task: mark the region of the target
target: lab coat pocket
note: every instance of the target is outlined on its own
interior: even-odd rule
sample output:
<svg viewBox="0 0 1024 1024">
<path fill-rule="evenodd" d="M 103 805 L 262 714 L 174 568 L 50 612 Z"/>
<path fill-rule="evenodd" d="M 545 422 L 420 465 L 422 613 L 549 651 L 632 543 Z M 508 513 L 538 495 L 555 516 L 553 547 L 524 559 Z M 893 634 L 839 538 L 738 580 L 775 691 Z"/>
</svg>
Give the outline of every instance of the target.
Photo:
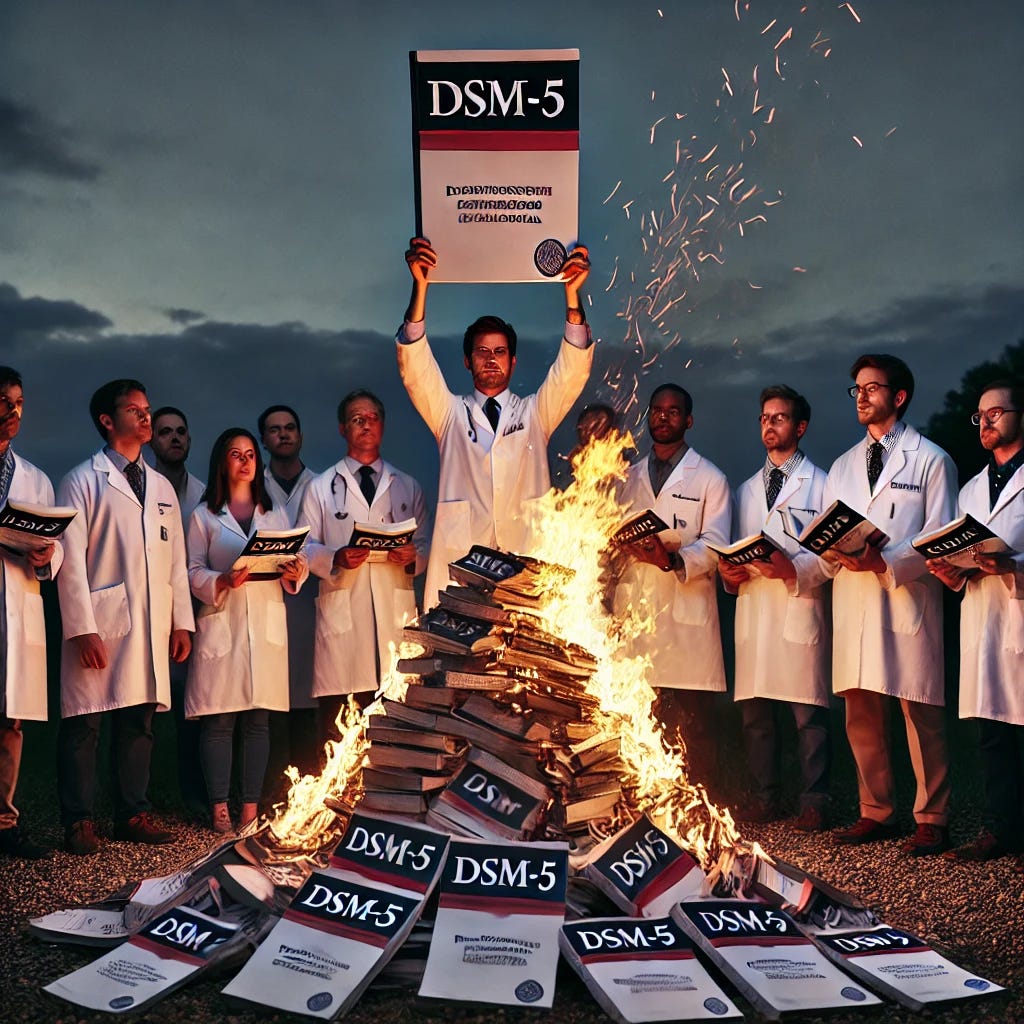
<svg viewBox="0 0 1024 1024">
<path fill-rule="evenodd" d="M 1002 643 L 1005 651 L 1018 655 L 1024 652 L 1024 615 L 1021 614 L 1021 610 L 1012 599 L 1004 611 L 1004 619 Z"/>
<path fill-rule="evenodd" d="M 283 601 L 269 601 L 265 607 L 266 613 L 266 636 L 268 643 L 275 646 L 282 647 L 287 644 L 287 626 L 285 605 Z"/>
<path fill-rule="evenodd" d="M 205 613 L 201 612 L 197 620 L 196 648 L 199 657 L 204 660 L 217 659 L 225 656 L 231 651 L 231 632 L 227 613 L 222 610 Z"/>
<path fill-rule="evenodd" d="M 740 594 L 736 599 L 735 622 L 735 636 L 738 644 L 750 642 L 752 634 L 752 616 L 751 599 L 749 594 Z"/>
<path fill-rule="evenodd" d="M 709 592 L 709 588 L 702 588 L 698 590 L 692 590 L 687 588 L 677 589 L 673 603 L 673 618 L 675 622 L 685 625 L 694 626 L 704 626 L 709 623 L 711 616 L 711 601 L 713 597 L 713 591 Z"/>
<path fill-rule="evenodd" d="M 822 618 L 820 602 L 805 598 L 790 596 L 787 600 L 787 604 L 783 630 L 783 639 L 788 642 L 803 645 L 811 645 L 819 642 L 821 635 Z"/>
<path fill-rule="evenodd" d="M 39 593 L 26 592 L 23 596 L 23 633 L 26 645 L 37 646 L 44 646 L 46 641 L 45 630 L 45 623 L 42 597 Z"/>
<path fill-rule="evenodd" d="M 889 627 L 893 632 L 908 635 L 914 635 L 920 630 L 929 595 L 928 589 L 922 584 L 917 582 L 910 582 L 888 593 L 890 618 Z"/>
<path fill-rule="evenodd" d="M 125 636 L 131 631 L 131 619 L 126 589 L 123 582 L 91 592 L 90 596 L 98 634 L 105 640 L 114 640 Z"/>
<path fill-rule="evenodd" d="M 353 627 L 351 607 L 351 592 L 347 589 L 323 591 L 316 600 L 316 631 L 318 635 L 328 637 L 339 636 L 351 631 Z"/>
</svg>

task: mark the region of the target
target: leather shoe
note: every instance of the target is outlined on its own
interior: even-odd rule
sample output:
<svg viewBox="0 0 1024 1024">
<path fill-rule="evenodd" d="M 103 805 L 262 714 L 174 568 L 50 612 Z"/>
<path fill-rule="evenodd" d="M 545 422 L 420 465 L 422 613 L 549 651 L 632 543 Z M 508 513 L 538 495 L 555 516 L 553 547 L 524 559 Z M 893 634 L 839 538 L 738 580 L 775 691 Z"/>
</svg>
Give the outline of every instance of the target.
<svg viewBox="0 0 1024 1024">
<path fill-rule="evenodd" d="M 948 828 L 926 823 L 919 823 L 916 828 L 914 834 L 901 845 L 902 852 L 912 857 L 936 855 L 946 850 L 950 847 Z"/>
<path fill-rule="evenodd" d="M 884 823 L 866 817 L 862 817 L 849 828 L 836 832 L 834 837 L 837 842 L 847 845 L 856 845 L 883 840 L 895 837 L 899 831 L 899 826 L 895 823 Z"/>
<path fill-rule="evenodd" d="M 100 848 L 100 843 L 96 834 L 93 821 L 89 819 L 82 819 L 68 826 L 65 831 L 64 844 L 65 851 L 78 856 L 85 856 L 96 854 Z"/>
<path fill-rule="evenodd" d="M 175 834 L 158 826 L 147 812 L 141 812 L 126 820 L 115 825 L 114 836 L 116 840 L 154 845 L 163 845 L 171 843 L 175 840 Z"/>
<path fill-rule="evenodd" d="M 981 862 L 996 859 L 1014 852 L 1011 848 L 987 830 L 982 830 L 973 842 L 966 844 L 955 849 L 948 850 L 943 853 L 943 859 L 959 862 Z"/>
<path fill-rule="evenodd" d="M 793 828 L 805 832 L 824 832 L 828 827 L 826 812 L 818 806 L 807 805 L 793 821 Z"/>
<path fill-rule="evenodd" d="M 735 820 L 739 822 L 756 824 L 773 822 L 780 819 L 781 815 L 777 805 L 773 802 L 758 799 L 754 799 L 736 806 L 734 816 Z"/>
<path fill-rule="evenodd" d="M 0 830 L 0 855 L 16 858 L 33 860 L 50 859 L 54 855 L 52 850 L 31 840 L 25 831 L 18 824 L 12 827 Z"/>
</svg>

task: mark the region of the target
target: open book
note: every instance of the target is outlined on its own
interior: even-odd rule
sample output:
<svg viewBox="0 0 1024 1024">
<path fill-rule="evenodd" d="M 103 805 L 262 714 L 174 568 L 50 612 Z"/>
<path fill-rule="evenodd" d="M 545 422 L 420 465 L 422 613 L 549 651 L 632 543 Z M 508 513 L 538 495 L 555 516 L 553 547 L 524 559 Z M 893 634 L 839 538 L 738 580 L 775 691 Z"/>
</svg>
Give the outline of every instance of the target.
<svg viewBox="0 0 1024 1024">
<path fill-rule="evenodd" d="M 745 537 L 727 546 L 717 546 L 709 541 L 705 541 L 705 546 L 718 554 L 721 559 L 733 566 L 756 568 L 756 563 L 770 561 L 771 555 L 780 548 L 760 530 L 758 533 Z"/>
<path fill-rule="evenodd" d="M 249 540 L 231 567 L 234 570 L 245 568 L 250 570 L 249 580 L 255 581 L 279 578 L 284 564 L 296 557 L 301 550 L 309 533 L 309 527 L 297 527 L 286 530 L 257 530 Z"/>
<path fill-rule="evenodd" d="M 809 522 L 803 522 L 787 509 L 783 515 L 784 531 L 807 550 L 827 560 L 834 561 L 837 553 L 857 556 L 863 553 L 869 543 L 880 548 L 890 539 L 868 519 L 842 501 L 837 499 L 824 511 Z"/>
<path fill-rule="evenodd" d="M 912 546 L 926 559 L 941 558 L 960 568 L 976 568 L 974 554 L 995 554 L 1009 551 L 1009 546 L 987 526 L 967 513 L 935 531 L 920 534 L 912 540 Z"/>
<path fill-rule="evenodd" d="M 648 508 L 636 513 L 632 513 L 618 525 L 612 535 L 613 543 L 620 545 L 633 543 L 670 528 L 652 509 Z"/>
<path fill-rule="evenodd" d="M 418 525 L 413 517 L 397 523 L 383 523 L 371 524 L 363 522 L 355 522 L 348 546 L 371 549 L 367 561 L 386 561 L 388 552 L 411 542 Z"/>
<path fill-rule="evenodd" d="M 78 511 L 72 507 L 47 506 L 9 499 L 0 512 L 0 545 L 18 553 L 23 553 L 44 548 L 62 534 Z"/>
</svg>

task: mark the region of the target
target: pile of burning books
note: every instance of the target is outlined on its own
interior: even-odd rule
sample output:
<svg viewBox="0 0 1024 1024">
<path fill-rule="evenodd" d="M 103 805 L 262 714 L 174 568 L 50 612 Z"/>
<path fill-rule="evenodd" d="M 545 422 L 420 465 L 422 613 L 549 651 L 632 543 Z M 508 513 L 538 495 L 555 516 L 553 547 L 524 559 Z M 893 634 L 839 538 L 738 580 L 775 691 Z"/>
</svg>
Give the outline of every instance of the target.
<svg viewBox="0 0 1024 1024">
<path fill-rule="evenodd" d="M 534 839 L 545 833 L 555 838 L 586 831 L 591 821 L 611 818 L 623 797 L 618 737 L 607 735 L 595 719 L 597 700 L 586 692 L 585 684 L 597 664 L 587 650 L 547 631 L 536 614 L 552 581 L 567 570 L 475 545 L 466 556 L 449 565 L 453 584 L 440 594 L 439 604 L 405 629 L 405 639 L 425 647 L 424 655 L 399 661 L 398 672 L 420 677 L 408 686 L 404 701 L 383 700 L 383 714 L 371 715 L 365 732 L 370 743 L 362 779 L 365 810 L 408 815 L 462 835 L 486 838 Z"/>
</svg>

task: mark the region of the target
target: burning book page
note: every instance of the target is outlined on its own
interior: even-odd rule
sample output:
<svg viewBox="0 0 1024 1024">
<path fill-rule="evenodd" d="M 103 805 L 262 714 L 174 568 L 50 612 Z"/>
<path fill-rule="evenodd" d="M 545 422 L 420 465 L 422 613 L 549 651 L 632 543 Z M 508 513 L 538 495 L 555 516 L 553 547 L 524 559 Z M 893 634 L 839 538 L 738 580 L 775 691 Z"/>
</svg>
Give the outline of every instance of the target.
<svg viewBox="0 0 1024 1024">
<path fill-rule="evenodd" d="M 552 1007 L 558 955 L 558 935 L 564 916 L 568 866 L 567 846 L 557 843 L 502 844 L 453 839 L 441 882 L 439 905 L 426 968 L 419 995 L 520 1006 Z"/>
</svg>

